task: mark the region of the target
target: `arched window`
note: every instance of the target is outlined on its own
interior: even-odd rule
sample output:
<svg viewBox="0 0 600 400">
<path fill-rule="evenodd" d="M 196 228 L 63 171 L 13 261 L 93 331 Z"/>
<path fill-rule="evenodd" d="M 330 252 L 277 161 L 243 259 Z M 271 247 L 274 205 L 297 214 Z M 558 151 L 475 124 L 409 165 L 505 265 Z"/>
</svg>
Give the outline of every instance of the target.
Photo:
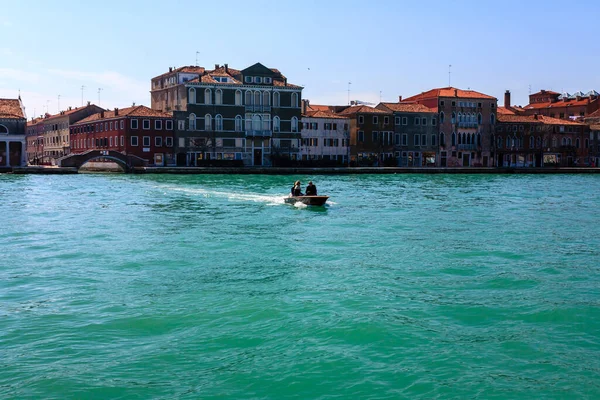
<svg viewBox="0 0 600 400">
<path fill-rule="evenodd" d="M 278 92 L 274 92 L 273 97 L 273 106 L 276 107 L 280 107 L 280 93 Z"/>
<path fill-rule="evenodd" d="M 262 104 L 265 106 L 269 106 L 270 104 L 270 93 L 268 91 L 264 91 L 266 92 L 263 92 L 263 100 Z"/>
<path fill-rule="evenodd" d="M 239 115 L 238 114 L 235 118 L 235 131 L 237 132 L 241 132 L 242 130 L 242 117 Z M 240 93 L 240 99 L 241 97 L 241 91 Z"/>
<path fill-rule="evenodd" d="M 481 134 L 479 133 L 477 133 L 477 146 L 481 147 L 482 145 L 481 138 Z"/>
<path fill-rule="evenodd" d="M 188 103 L 191 104 L 195 104 L 196 102 L 196 92 L 195 88 L 190 88 L 189 91 L 189 98 Z"/>
<path fill-rule="evenodd" d="M 242 94 L 241 90 L 237 89 L 235 93 L 235 105 L 239 106 L 242 105 Z"/>
<path fill-rule="evenodd" d="M 295 107 L 294 108 L 298 107 L 298 95 L 295 91 L 291 96 L 291 107 Z"/>
<path fill-rule="evenodd" d="M 482 124 L 482 114 L 480 113 L 478 113 L 478 124 Z"/>
<path fill-rule="evenodd" d="M 493 113 L 491 113 L 490 118 L 490 122 L 491 124 L 495 124 L 495 114 Z"/>
<path fill-rule="evenodd" d="M 458 135 L 458 145 L 464 144 L 463 143 L 463 135 L 464 134 L 460 133 Z"/>
<path fill-rule="evenodd" d="M 431 135 L 431 144 L 432 146 L 436 146 L 436 135 L 434 134 L 435 135 Z"/>
<path fill-rule="evenodd" d="M 245 124 L 245 130 L 250 131 L 248 130 L 252 130 L 252 118 L 250 114 L 248 114 L 246 115 Z"/>
<path fill-rule="evenodd" d="M 444 112 L 441 112 L 440 115 L 440 123 L 444 123 L 445 117 L 445 116 Z"/>
<path fill-rule="evenodd" d="M 263 115 L 263 119 L 262 130 L 267 131 L 271 130 L 270 129 L 270 119 L 268 114 L 264 116 Z"/>
<path fill-rule="evenodd" d="M 204 126 L 206 131 L 208 131 L 212 130 L 212 118 L 210 114 L 206 114 L 205 117 Z"/>
<path fill-rule="evenodd" d="M 210 89 L 206 88 L 204 94 L 204 103 L 207 104 L 211 104 L 212 93 Z"/>
<path fill-rule="evenodd" d="M 246 91 L 245 94 L 245 104 L 247 105 L 251 105 L 252 103 L 252 92 L 250 91 Z"/>
<path fill-rule="evenodd" d="M 497 141 L 497 148 L 502 148 L 503 140 L 501 136 L 498 136 Z"/>
<path fill-rule="evenodd" d="M 223 117 L 219 114 L 215 116 L 215 131 L 223 131 Z"/>
<path fill-rule="evenodd" d="M 196 115 L 193 113 L 192 112 L 189 116 L 189 130 L 194 131 L 196 130 Z"/>
<path fill-rule="evenodd" d="M 542 142 L 541 137 L 538 136 L 536 140 L 536 146 L 537 148 L 541 148 L 541 146 Z"/>
<path fill-rule="evenodd" d="M 557 139 L 554 135 L 552 138 L 552 147 L 557 147 Z"/>
<path fill-rule="evenodd" d="M 459 112 L 458 115 L 458 121 L 459 123 L 463 122 L 463 117 L 461 112 Z M 459 135 L 459 145 L 460 143 L 460 133 Z"/>
<path fill-rule="evenodd" d="M 280 130 L 280 118 L 277 116 L 276 115 L 273 119 L 273 131 L 275 132 L 279 132 Z"/>
<path fill-rule="evenodd" d="M 453 132 L 451 138 L 452 146 L 456 146 L 456 134 L 457 133 Z"/>
<path fill-rule="evenodd" d="M 511 144 L 511 139 L 508 135 L 506 138 L 506 148 L 510 148 Z"/>
<path fill-rule="evenodd" d="M 293 117 L 291 121 L 291 128 L 292 132 L 297 132 L 298 130 L 298 121 L 297 117 Z"/>
<path fill-rule="evenodd" d="M 260 116 L 258 115 L 254 115 L 252 118 L 252 130 L 253 130 L 257 131 L 261 129 L 262 121 Z"/>
<path fill-rule="evenodd" d="M 261 103 L 261 92 L 257 91 L 255 91 L 254 94 L 254 104 L 255 106 L 259 106 Z"/>
<path fill-rule="evenodd" d="M 445 136 L 443 132 L 441 132 L 440 135 L 440 146 L 444 146 L 446 145 Z"/>
<path fill-rule="evenodd" d="M 571 146 L 572 144 L 572 140 L 571 138 L 567 138 L 567 145 Z"/>
<path fill-rule="evenodd" d="M 585 149 L 588 149 L 589 147 L 589 139 L 586 138 L 584 142 Z"/>
<path fill-rule="evenodd" d="M 580 140 L 578 137 L 576 140 L 576 148 L 580 148 Z"/>
<path fill-rule="evenodd" d="M 220 105 L 222 104 L 222 98 L 223 96 L 222 91 L 221 89 L 217 89 L 215 92 L 215 104 Z"/>
<path fill-rule="evenodd" d="M 529 144 L 529 148 L 531 149 L 535 147 L 535 140 L 534 136 L 530 136 Z"/>
<path fill-rule="evenodd" d="M 455 112 L 452 112 L 451 119 L 451 123 L 454 124 L 456 123 L 456 116 Z"/>
</svg>

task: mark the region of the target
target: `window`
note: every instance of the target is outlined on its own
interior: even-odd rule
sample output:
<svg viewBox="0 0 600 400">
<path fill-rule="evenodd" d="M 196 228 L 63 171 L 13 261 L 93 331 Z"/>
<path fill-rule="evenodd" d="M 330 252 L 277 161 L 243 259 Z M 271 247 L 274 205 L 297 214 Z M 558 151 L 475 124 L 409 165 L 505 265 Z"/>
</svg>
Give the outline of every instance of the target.
<svg viewBox="0 0 600 400">
<path fill-rule="evenodd" d="M 237 89 L 235 93 L 235 105 L 238 106 L 242 105 L 242 94 L 241 90 Z"/>
<path fill-rule="evenodd" d="M 414 146 L 420 146 L 420 136 L 421 135 L 418 134 L 414 135 Z"/>
<path fill-rule="evenodd" d="M 108 123 L 105 122 L 104 125 L 104 131 L 108 131 Z"/>
<path fill-rule="evenodd" d="M 120 123 L 120 129 L 124 129 L 124 120 L 121 120 Z"/>
<path fill-rule="evenodd" d="M 145 130 L 149 130 L 150 128 L 150 120 L 146 119 L 144 119 L 143 122 L 143 129 Z"/>
<path fill-rule="evenodd" d="M 211 104 L 212 97 L 212 93 L 211 89 L 206 88 L 204 92 L 204 104 Z"/>
<path fill-rule="evenodd" d="M 215 116 L 215 130 L 218 131 L 222 131 L 223 129 L 223 117 L 219 114 Z"/>
<path fill-rule="evenodd" d="M 452 146 L 456 146 L 456 133 L 454 132 L 453 131 L 451 139 L 451 144 Z"/>
<path fill-rule="evenodd" d="M 195 104 L 196 102 L 196 92 L 195 88 L 191 88 L 189 89 L 188 102 L 190 104 Z"/>
<path fill-rule="evenodd" d="M 452 101 L 451 104 L 452 107 L 455 107 L 456 106 L 456 102 L 454 101 Z"/>
<path fill-rule="evenodd" d="M 173 121 L 171 120 L 167 120 L 165 123 L 166 130 L 173 130 Z"/>
<path fill-rule="evenodd" d="M 109 139 L 109 146 L 112 147 L 113 145 L 113 139 L 111 136 Z"/>
<path fill-rule="evenodd" d="M 169 136 L 165 138 L 165 143 L 166 147 L 173 147 L 173 137 L 169 137 Z"/>
<path fill-rule="evenodd" d="M 427 139 L 425 134 L 421 135 L 421 144 L 422 146 L 426 146 L 427 144 Z"/>
<path fill-rule="evenodd" d="M 156 136 L 155 139 L 155 146 L 158 147 L 162 147 L 162 137 L 160 136 Z"/>
<path fill-rule="evenodd" d="M 440 115 L 440 123 L 444 124 L 442 123 L 444 123 L 445 116 L 444 112 L 441 112 Z"/>
<path fill-rule="evenodd" d="M 420 125 L 420 119 L 419 117 L 415 117 L 414 120 L 414 124 L 416 125 Z"/>
<path fill-rule="evenodd" d="M 259 91 L 255 91 L 254 93 L 253 100 L 255 106 L 259 106 L 261 103 L 261 93 Z"/>
<path fill-rule="evenodd" d="M 196 120 L 196 115 L 192 113 L 192 114 L 189 115 L 189 130 L 194 131 L 197 129 Z"/>
<path fill-rule="evenodd" d="M 427 120 L 426 118 L 422 118 L 421 123 L 421 125 L 426 126 L 427 124 Z"/>
<path fill-rule="evenodd" d="M 440 133 L 439 143 L 440 141 L 440 146 L 444 146 L 446 145 L 445 136 L 443 132 Z"/>
<path fill-rule="evenodd" d="M 113 122 L 110 122 L 109 128 L 110 126 L 109 130 L 112 131 L 113 129 Z"/>
<path fill-rule="evenodd" d="M 432 117 L 431 122 L 432 126 L 436 126 L 437 125 L 437 121 L 435 117 Z"/>
<path fill-rule="evenodd" d="M 244 80 L 246 84 L 247 83 L 252 83 L 253 81 L 253 77 L 249 76 L 245 76 Z"/>
<path fill-rule="evenodd" d="M 237 132 L 241 132 L 242 130 L 242 117 L 239 115 L 238 114 L 235 118 L 235 131 Z"/>
<path fill-rule="evenodd" d="M 291 107 L 296 108 L 298 107 L 298 93 L 294 92 L 291 96 Z"/>
<path fill-rule="evenodd" d="M 208 131 L 212 130 L 212 118 L 210 114 L 206 114 L 205 117 L 205 121 L 204 128 L 207 132 Z"/>
<path fill-rule="evenodd" d="M 432 146 L 436 146 L 436 135 L 431 135 L 431 144 Z"/>
<path fill-rule="evenodd" d="M 402 134 L 402 144 L 403 146 L 407 146 L 408 144 L 408 139 L 407 134 Z"/>
<path fill-rule="evenodd" d="M 358 142 L 363 143 L 364 143 L 364 131 L 358 131 Z"/>
<path fill-rule="evenodd" d="M 136 136 L 131 136 L 131 146 L 138 146 L 138 137 Z"/>
<path fill-rule="evenodd" d="M 291 126 L 292 132 L 297 132 L 298 130 L 298 121 L 297 117 L 293 117 L 291 121 Z"/>
<path fill-rule="evenodd" d="M 400 144 L 400 134 L 395 134 L 395 143 L 393 143 L 397 146 L 401 145 Z"/>
<path fill-rule="evenodd" d="M 221 105 L 222 103 L 223 98 L 223 94 L 221 89 L 217 89 L 215 92 L 215 104 L 217 105 Z"/>
<path fill-rule="evenodd" d="M 272 83 L 272 79 L 269 77 L 265 77 L 264 80 L 264 82 L 268 84 Z"/>
<path fill-rule="evenodd" d="M 155 120 L 155 129 L 158 130 L 162 130 L 162 120 Z"/>
<path fill-rule="evenodd" d="M 262 77 L 255 77 L 254 80 L 254 82 L 259 84 L 262 83 Z"/>
<path fill-rule="evenodd" d="M 389 118 L 390 117 L 386 116 L 384 118 L 384 125 L 388 125 L 389 123 Z"/>
<path fill-rule="evenodd" d="M 373 132 L 372 133 L 372 140 L 374 143 L 378 141 L 378 133 L 379 132 L 375 131 Z"/>
<path fill-rule="evenodd" d="M 273 106 L 276 107 L 280 107 L 280 93 L 278 92 L 274 92 L 273 97 Z"/>
<path fill-rule="evenodd" d="M 400 123 L 401 120 L 400 117 L 395 117 L 395 125 L 400 125 L 401 121 Z"/>
<path fill-rule="evenodd" d="M 491 113 L 490 118 L 490 122 L 491 124 L 495 124 L 495 114 L 493 113 Z"/>
<path fill-rule="evenodd" d="M 151 139 L 150 136 L 143 136 L 143 146 L 145 147 L 149 147 L 151 143 Z"/>
<path fill-rule="evenodd" d="M 120 139 L 120 144 L 123 148 L 124 144 L 124 136 L 121 136 Z"/>
<path fill-rule="evenodd" d="M 131 122 L 131 129 L 138 129 L 138 120 L 136 119 L 132 119 Z M 98 131 L 98 127 L 96 124 L 96 132 Z"/>
<path fill-rule="evenodd" d="M 270 104 L 270 93 L 268 91 L 264 91 L 266 92 L 263 92 L 263 103 L 262 101 L 263 106 L 269 106 Z"/>
<path fill-rule="evenodd" d="M 531 149 L 535 147 L 535 138 L 532 136 L 530 136 L 529 144 L 529 148 Z"/>
<path fill-rule="evenodd" d="M 247 105 L 251 105 L 252 103 L 252 92 L 250 91 L 246 91 L 245 94 L 245 104 Z"/>
<path fill-rule="evenodd" d="M 378 124 L 378 116 L 373 116 L 373 124 Z"/>
<path fill-rule="evenodd" d="M 362 125 L 364 122 L 364 116 L 360 115 L 358 117 L 358 123 Z"/>
</svg>

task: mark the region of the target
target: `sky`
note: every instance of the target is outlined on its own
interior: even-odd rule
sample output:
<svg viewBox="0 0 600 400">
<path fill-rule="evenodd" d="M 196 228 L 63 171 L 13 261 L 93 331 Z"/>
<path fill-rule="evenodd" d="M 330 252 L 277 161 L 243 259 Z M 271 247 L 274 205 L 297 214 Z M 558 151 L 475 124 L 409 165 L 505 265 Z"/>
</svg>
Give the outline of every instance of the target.
<svg viewBox="0 0 600 400">
<path fill-rule="evenodd" d="M 29 118 L 90 101 L 105 108 L 126 107 L 136 103 L 150 106 L 150 79 L 167 71 L 170 66 L 198 65 L 209 68 L 226 63 L 239 70 L 258 62 L 281 71 L 291 83 L 304 86 L 303 97 L 315 104 L 347 104 L 348 99 L 376 103 L 383 101 L 393 102 L 433 88 L 451 86 L 475 90 L 497 97 L 502 106 L 505 90 L 511 90 L 513 105 L 528 104 L 528 94 L 544 89 L 564 92 L 600 90 L 600 46 L 597 41 L 600 11 L 600 2 L 591 0 L 557 1 L 492 1 L 312 0 L 209 1 L 105 0 L 101 2 L 26 0 L 14 1 L 0 0 L 0 98 L 16 98 L 20 93 Z"/>
</svg>

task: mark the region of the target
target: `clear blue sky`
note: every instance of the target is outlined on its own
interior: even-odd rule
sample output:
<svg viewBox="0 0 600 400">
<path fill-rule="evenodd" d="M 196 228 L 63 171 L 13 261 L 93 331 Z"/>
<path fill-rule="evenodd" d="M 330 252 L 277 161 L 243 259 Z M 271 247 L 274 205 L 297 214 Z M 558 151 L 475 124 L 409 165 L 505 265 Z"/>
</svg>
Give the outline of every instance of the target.
<svg viewBox="0 0 600 400">
<path fill-rule="evenodd" d="M 81 104 L 81 86 L 85 84 L 84 99 L 98 103 L 98 88 L 102 88 L 101 105 L 105 107 L 127 106 L 134 102 L 149 105 L 150 79 L 172 66 L 195 65 L 197 50 L 199 65 L 211 68 L 217 63 L 241 69 L 258 62 L 281 70 L 290 82 L 305 86 L 304 97 L 315 103 L 346 104 L 348 83 L 352 81 L 350 98 L 366 101 L 396 101 L 398 94 L 406 97 L 429 89 L 448 85 L 448 64 L 452 65 L 452 86 L 477 90 L 497 97 L 502 104 L 504 90 L 511 89 L 514 104 L 527 104 L 529 90 L 551 89 L 557 91 L 600 90 L 598 30 L 600 11 L 600 2 L 588 0 L 574 1 L 427 1 L 312 1 L 181 1 L 14 1 L 2 1 L 0 24 L 0 97 L 17 97 L 19 88 L 29 116 L 41 114 L 47 108 L 53 113 L 57 112 L 59 94 L 61 109 Z"/>
</svg>

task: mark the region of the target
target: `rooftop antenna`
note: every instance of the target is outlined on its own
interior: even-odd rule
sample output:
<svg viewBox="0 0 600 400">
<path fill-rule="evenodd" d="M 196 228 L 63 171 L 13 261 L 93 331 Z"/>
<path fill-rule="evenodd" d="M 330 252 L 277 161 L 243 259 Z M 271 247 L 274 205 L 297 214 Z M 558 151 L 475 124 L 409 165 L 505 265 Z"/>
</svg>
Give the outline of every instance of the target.
<svg viewBox="0 0 600 400">
<path fill-rule="evenodd" d="M 60 93 L 57 97 L 58 104 L 57 107 L 58 112 L 60 113 L 60 100 L 61 96 Z"/>
<path fill-rule="evenodd" d="M 529 86 L 529 95 L 531 95 L 531 83 Z"/>
<path fill-rule="evenodd" d="M 448 80 L 449 84 L 449 87 L 451 87 L 451 69 L 452 65 L 450 63 L 449 65 L 448 72 L 449 82 Z"/>
<path fill-rule="evenodd" d="M 46 112 L 49 113 L 49 106 L 50 100 L 47 100 L 46 103 Z"/>
<path fill-rule="evenodd" d="M 350 85 L 352 84 L 349 80 L 348 85 L 348 105 L 350 105 Z"/>
<path fill-rule="evenodd" d="M 98 106 L 102 105 L 101 104 L 101 91 L 103 90 L 102 88 L 98 88 Z"/>
<path fill-rule="evenodd" d="M 380 99 L 379 100 L 381 104 L 382 98 L 382 91 L 380 91 L 380 97 L 379 95 Z"/>
<path fill-rule="evenodd" d="M 85 87 L 83 84 L 81 87 L 81 106 L 83 106 L 83 96 Z"/>
<path fill-rule="evenodd" d="M 196 51 L 196 64 L 194 65 L 198 66 L 198 55 L 201 53 L 198 51 Z"/>
</svg>

